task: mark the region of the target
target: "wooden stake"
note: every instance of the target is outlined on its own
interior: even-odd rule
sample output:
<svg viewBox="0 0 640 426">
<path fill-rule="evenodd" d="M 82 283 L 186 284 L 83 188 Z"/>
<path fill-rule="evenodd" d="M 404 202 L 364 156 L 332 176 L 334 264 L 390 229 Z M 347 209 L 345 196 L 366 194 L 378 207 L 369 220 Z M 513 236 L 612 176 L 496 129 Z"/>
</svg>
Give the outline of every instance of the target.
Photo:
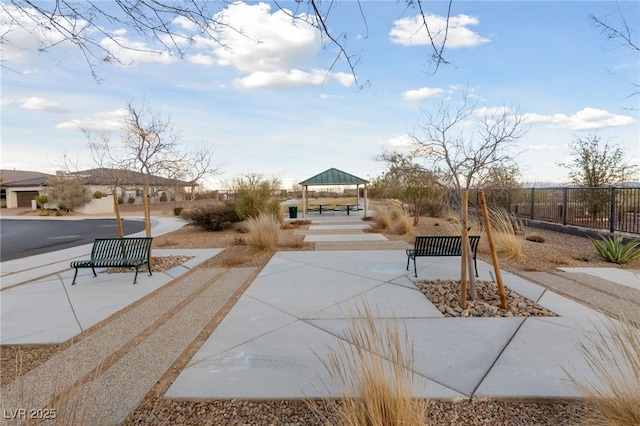
<svg viewBox="0 0 640 426">
<path fill-rule="evenodd" d="M 495 273 L 501 302 L 501 307 L 506 310 L 508 307 L 500 269 L 496 250 L 492 234 L 488 211 L 485 198 L 483 191 L 479 191 L 479 200 L 482 208 L 485 224 L 485 228 L 487 235 Z"/>
<path fill-rule="evenodd" d="M 462 204 L 461 206 L 462 210 L 461 249 L 461 269 L 460 292 L 460 306 L 463 310 L 467 308 L 467 252 L 468 247 L 467 243 L 468 239 L 467 230 L 467 217 L 468 193 L 466 190 L 462 192 Z"/>
</svg>

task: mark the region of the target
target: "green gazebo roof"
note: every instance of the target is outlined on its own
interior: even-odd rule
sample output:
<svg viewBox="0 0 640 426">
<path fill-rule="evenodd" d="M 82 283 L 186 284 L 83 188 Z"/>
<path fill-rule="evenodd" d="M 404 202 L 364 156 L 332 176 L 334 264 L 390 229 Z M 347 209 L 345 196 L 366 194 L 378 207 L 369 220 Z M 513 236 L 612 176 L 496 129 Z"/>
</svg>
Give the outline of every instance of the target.
<svg viewBox="0 0 640 426">
<path fill-rule="evenodd" d="M 298 183 L 303 186 L 320 185 L 353 185 L 366 184 L 368 181 L 334 168 L 331 168 L 306 180 Z"/>
</svg>

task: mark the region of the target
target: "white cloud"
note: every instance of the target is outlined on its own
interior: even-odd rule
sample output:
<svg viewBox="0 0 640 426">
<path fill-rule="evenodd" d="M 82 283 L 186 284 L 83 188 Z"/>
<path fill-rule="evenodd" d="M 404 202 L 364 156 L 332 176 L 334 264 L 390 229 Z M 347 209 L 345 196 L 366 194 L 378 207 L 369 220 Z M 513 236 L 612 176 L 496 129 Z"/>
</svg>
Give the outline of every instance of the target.
<svg viewBox="0 0 640 426">
<path fill-rule="evenodd" d="M 544 115 L 532 113 L 530 114 L 525 114 L 526 121 L 530 123 L 548 123 L 548 127 L 553 128 L 564 128 L 577 131 L 584 130 L 594 130 L 609 127 L 626 126 L 637 122 L 631 117 L 623 115 L 617 115 L 601 109 L 587 107 L 570 116 L 563 114 Z"/>
<path fill-rule="evenodd" d="M 89 117 L 80 118 L 60 123 L 54 127 L 57 129 L 64 130 L 77 130 L 100 131 L 120 131 L 124 126 L 124 120 L 127 115 L 127 109 L 118 109 L 116 110 L 96 113 Z"/>
<path fill-rule="evenodd" d="M 288 11 L 278 10 L 271 15 L 271 5 L 264 3 L 250 5 L 238 2 L 231 5 L 215 17 L 224 23 L 219 36 L 220 45 L 215 48 L 215 52 L 223 63 L 227 63 L 244 72 L 270 72 L 298 68 L 308 63 L 321 50 L 321 42 L 320 37 L 316 29 L 299 21 L 294 23 Z"/>
<path fill-rule="evenodd" d="M 3 41 L 0 45 L 0 52 L 4 61 L 15 63 L 25 64 L 38 59 L 39 53 L 41 49 L 52 46 L 68 46 L 72 44 L 65 41 L 63 36 L 58 32 L 51 29 L 51 24 L 33 9 L 28 7 L 20 8 L 6 3 L 0 9 L 0 31 Z M 56 24 L 71 31 L 81 31 L 87 25 L 86 21 L 60 18 Z"/>
<path fill-rule="evenodd" d="M 555 145 L 545 144 L 535 144 L 528 146 L 527 150 L 538 151 L 546 151 L 559 150 L 562 148 L 560 147 Z"/>
<path fill-rule="evenodd" d="M 444 90 L 440 88 L 433 88 L 423 87 L 423 88 L 412 90 L 407 91 L 403 93 L 403 99 L 408 101 L 412 101 L 421 100 L 432 98 L 437 96 L 444 92 Z"/>
<path fill-rule="evenodd" d="M 211 56 L 199 53 L 197 54 L 190 54 L 185 56 L 186 60 L 192 63 L 202 65 L 214 65 L 216 62 L 215 58 Z"/>
<path fill-rule="evenodd" d="M 446 28 L 447 23 L 444 17 L 429 14 L 425 16 L 429 31 L 434 40 L 436 45 L 441 45 L 444 39 L 446 32 L 446 46 L 453 49 L 458 48 L 471 47 L 483 44 L 488 43 L 490 40 L 479 35 L 466 27 L 480 24 L 476 17 L 462 14 L 455 16 L 449 18 L 448 31 Z M 417 16 L 404 18 L 394 21 L 393 26 L 389 34 L 390 38 L 393 43 L 405 46 L 424 45 L 431 45 L 429 34 L 424 27 L 422 14 Z"/>
<path fill-rule="evenodd" d="M 69 111 L 66 109 L 61 107 L 57 102 L 38 97 L 32 97 L 28 98 L 22 99 L 20 101 L 21 103 L 20 108 L 32 110 L 48 112 L 57 113 L 63 113 Z"/>
<path fill-rule="evenodd" d="M 271 6 L 265 2 L 251 5 L 236 1 L 213 18 L 224 24 L 219 34 L 218 43 L 212 44 L 210 40 L 194 38 L 196 47 L 211 49 L 217 58 L 216 63 L 222 66 L 231 66 L 246 75 L 234 80 L 237 86 L 245 88 L 288 88 L 306 85 L 319 85 L 329 80 L 334 80 L 346 88 L 354 84 L 354 78 L 351 74 L 320 69 L 307 69 L 322 48 L 320 35 L 316 29 L 303 21 L 313 22 L 315 17 L 304 14 L 297 15 L 295 20 L 290 15 L 290 11 L 278 10 L 271 14 Z"/>
<path fill-rule="evenodd" d="M 413 138 L 410 135 L 404 134 L 403 135 L 399 135 L 387 140 L 380 143 L 381 146 L 394 150 L 403 150 L 412 146 L 414 142 Z"/>
<path fill-rule="evenodd" d="M 263 71 L 254 72 L 245 77 L 234 80 L 236 85 L 245 89 L 271 87 L 274 88 L 288 88 L 309 85 L 321 85 L 329 78 L 338 80 L 343 86 L 347 87 L 353 83 L 353 78 L 344 78 L 344 75 L 330 74 L 325 70 L 313 70 L 310 72 L 295 69 L 287 71 L 283 70 L 268 72 L 261 72 Z"/>
<path fill-rule="evenodd" d="M 114 36 L 110 38 L 104 38 L 100 43 L 101 47 L 108 51 L 120 61 L 126 65 L 132 66 L 139 62 L 154 63 L 158 63 L 166 65 L 176 62 L 177 58 L 169 51 L 159 51 L 152 48 L 142 42 L 134 41 L 125 38 L 121 36 Z"/>
</svg>

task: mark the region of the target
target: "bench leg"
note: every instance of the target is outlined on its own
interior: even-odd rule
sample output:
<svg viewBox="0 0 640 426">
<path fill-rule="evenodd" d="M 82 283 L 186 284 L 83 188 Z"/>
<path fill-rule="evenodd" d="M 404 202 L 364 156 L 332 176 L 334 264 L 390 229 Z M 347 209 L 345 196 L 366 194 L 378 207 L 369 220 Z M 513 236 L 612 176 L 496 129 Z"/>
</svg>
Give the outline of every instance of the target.
<svg viewBox="0 0 640 426">
<path fill-rule="evenodd" d="M 416 279 L 417 277 L 417 272 L 416 261 L 416 257 L 413 258 L 414 268 L 414 272 Z"/>
<path fill-rule="evenodd" d="M 475 276 L 478 277 L 479 277 L 477 267 L 477 263 L 475 255 L 474 257 L 474 262 Z"/>
<path fill-rule="evenodd" d="M 78 272 L 78 268 L 75 268 L 75 273 L 73 278 L 72 285 L 75 285 L 76 279 Z"/>
<path fill-rule="evenodd" d="M 93 276 L 96 277 L 97 277 L 97 274 L 93 265 L 91 267 L 93 272 Z"/>
</svg>

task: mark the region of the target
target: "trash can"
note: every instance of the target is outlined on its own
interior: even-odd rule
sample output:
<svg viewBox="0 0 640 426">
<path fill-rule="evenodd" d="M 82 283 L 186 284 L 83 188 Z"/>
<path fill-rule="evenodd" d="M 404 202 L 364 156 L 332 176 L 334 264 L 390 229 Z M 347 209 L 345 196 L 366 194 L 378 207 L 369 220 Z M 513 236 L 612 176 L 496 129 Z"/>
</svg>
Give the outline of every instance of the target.
<svg viewBox="0 0 640 426">
<path fill-rule="evenodd" d="M 294 219 L 297 218 L 297 206 L 290 206 L 289 209 L 289 217 Z"/>
</svg>

